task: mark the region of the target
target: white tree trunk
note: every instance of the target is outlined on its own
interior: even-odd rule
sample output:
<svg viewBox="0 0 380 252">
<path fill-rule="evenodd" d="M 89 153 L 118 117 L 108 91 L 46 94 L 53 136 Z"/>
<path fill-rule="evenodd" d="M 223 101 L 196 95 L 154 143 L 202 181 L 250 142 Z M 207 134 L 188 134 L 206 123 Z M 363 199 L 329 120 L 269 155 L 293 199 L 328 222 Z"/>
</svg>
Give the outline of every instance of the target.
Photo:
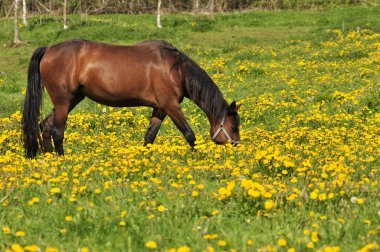
<svg viewBox="0 0 380 252">
<path fill-rule="evenodd" d="M 15 0 L 14 3 L 14 43 L 16 44 L 20 44 L 21 42 L 19 36 L 19 31 L 18 14 L 18 10 L 19 0 Z"/>
<path fill-rule="evenodd" d="M 27 19 L 26 17 L 27 13 L 27 9 L 26 0 L 24 0 L 22 1 L 23 5 L 23 16 L 22 14 L 23 20 L 23 25 L 26 26 L 28 25 Z"/>
<path fill-rule="evenodd" d="M 158 28 L 162 28 L 161 23 L 161 0 L 158 0 L 157 9 L 157 26 Z"/>
<path fill-rule="evenodd" d="M 212 19 L 214 19 L 214 0 L 210 0 L 210 14 Z"/>
<path fill-rule="evenodd" d="M 64 0 L 63 13 L 63 22 L 64 20 L 63 28 L 64 30 L 68 29 L 67 20 L 67 0 Z"/>
<path fill-rule="evenodd" d="M 199 0 L 194 0 L 193 7 L 193 14 L 197 15 L 199 11 Z"/>
</svg>

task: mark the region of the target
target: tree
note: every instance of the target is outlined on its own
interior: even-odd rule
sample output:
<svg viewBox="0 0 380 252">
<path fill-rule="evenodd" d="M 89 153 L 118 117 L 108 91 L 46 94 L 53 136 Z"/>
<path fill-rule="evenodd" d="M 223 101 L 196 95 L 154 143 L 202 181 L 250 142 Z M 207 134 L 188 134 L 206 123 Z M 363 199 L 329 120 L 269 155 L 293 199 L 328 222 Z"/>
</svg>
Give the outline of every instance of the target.
<svg viewBox="0 0 380 252">
<path fill-rule="evenodd" d="M 27 9 L 26 0 L 23 0 L 23 17 L 22 15 L 23 19 L 23 25 L 26 26 L 28 25 L 27 18 L 26 19 Z"/>
<path fill-rule="evenodd" d="M 214 19 L 214 0 L 210 0 L 210 14 L 212 19 Z"/>
<path fill-rule="evenodd" d="M 15 0 L 14 3 L 14 42 L 16 45 L 21 44 L 21 41 L 19 37 L 19 31 L 18 14 L 18 10 L 19 0 Z"/>
<path fill-rule="evenodd" d="M 158 0 L 157 5 L 157 26 L 158 28 L 162 28 L 161 23 L 161 18 L 160 20 L 161 14 L 161 0 Z"/>
<path fill-rule="evenodd" d="M 64 0 L 63 13 L 63 22 L 64 20 L 63 28 L 64 30 L 68 29 L 67 20 L 67 0 Z"/>
<path fill-rule="evenodd" d="M 193 5 L 193 12 L 192 10 L 193 14 L 197 15 L 199 11 L 199 0 L 194 0 Z"/>
</svg>

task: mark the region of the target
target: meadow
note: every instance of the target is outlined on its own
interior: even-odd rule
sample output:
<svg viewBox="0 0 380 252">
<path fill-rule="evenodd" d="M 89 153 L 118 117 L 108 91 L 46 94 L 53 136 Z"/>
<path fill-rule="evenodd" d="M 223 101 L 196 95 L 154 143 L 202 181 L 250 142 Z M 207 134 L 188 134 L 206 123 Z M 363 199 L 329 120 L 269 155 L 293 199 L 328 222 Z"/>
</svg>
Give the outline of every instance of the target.
<svg viewBox="0 0 380 252">
<path fill-rule="evenodd" d="M 380 251 L 380 229 L 380 23 L 380 7 L 350 7 L 317 12 L 307 11 L 257 11 L 216 15 L 215 20 L 183 14 L 163 16 L 163 29 L 156 29 L 153 15 L 134 15 L 70 16 L 70 30 L 62 31 L 60 17 L 36 16 L 31 18 L 29 27 L 21 27 L 21 38 L 25 43 L 19 48 L 10 44 L 12 20 L 0 20 L 0 132 L 0 251 L 168 251 L 172 252 L 199 251 Z M 122 44 L 128 44 L 147 39 L 165 39 L 199 63 L 217 84 L 227 101 L 237 100 L 241 105 L 241 145 L 216 146 L 210 138 L 207 118 L 192 101 L 184 101 L 183 110 L 197 137 L 196 148 L 193 152 L 169 118 L 165 120 L 154 144 L 143 148 L 143 138 L 152 110 L 148 108 L 110 108 L 85 100 L 69 115 L 64 144 L 67 155 L 41 154 L 32 160 L 24 158 L 20 125 L 21 111 L 26 85 L 26 71 L 29 59 L 35 48 L 65 40 L 71 38 L 84 38 Z M 44 100 L 44 115 L 52 109 L 47 95 Z"/>
</svg>

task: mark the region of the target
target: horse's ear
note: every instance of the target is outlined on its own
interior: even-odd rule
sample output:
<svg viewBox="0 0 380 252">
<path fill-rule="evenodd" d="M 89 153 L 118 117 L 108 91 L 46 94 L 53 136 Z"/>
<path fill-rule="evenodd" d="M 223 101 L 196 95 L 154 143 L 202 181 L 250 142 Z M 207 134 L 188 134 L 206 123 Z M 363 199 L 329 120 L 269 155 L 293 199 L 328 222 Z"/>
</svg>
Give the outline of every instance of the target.
<svg viewBox="0 0 380 252">
<path fill-rule="evenodd" d="M 228 112 L 237 112 L 240 107 L 242 104 L 237 105 L 236 102 L 237 101 L 233 101 L 229 106 L 228 110 L 230 111 Z"/>
</svg>

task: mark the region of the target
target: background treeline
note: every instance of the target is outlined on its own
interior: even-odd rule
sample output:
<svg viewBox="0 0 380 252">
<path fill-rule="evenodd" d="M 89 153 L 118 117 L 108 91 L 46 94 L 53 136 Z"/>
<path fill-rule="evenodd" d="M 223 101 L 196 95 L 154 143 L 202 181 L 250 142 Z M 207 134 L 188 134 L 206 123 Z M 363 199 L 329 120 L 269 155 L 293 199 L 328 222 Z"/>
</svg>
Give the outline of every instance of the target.
<svg viewBox="0 0 380 252">
<path fill-rule="evenodd" d="M 322 9 L 339 5 L 354 5 L 361 4 L 370 5 L 378 3 L 378 0 L 161 0 L 161 8 L 166 12 L 208 12 L 213 5 L 215 12 L 222 12 L 240 10 L 251 8 L 256 8 L 273 10 L 284 9 L 296 9 L 300 10 L 307 9 Z M 116 13 L 126 13 L 130 14 L 145 13 L 152 13 L 156 11 L 157 7 L 157 0 L 68 0 L 68 13 L 84 13 L 93 14 Z M 26 4 L 29 12 L 49 13 L 54 14 L 62 11 L 63 0 L 28 0 Z M 14 4 L 14 0 L 0 0 L 0 17 L 8 16 L 12 12 L 12 8 Z"/>
</svg>

